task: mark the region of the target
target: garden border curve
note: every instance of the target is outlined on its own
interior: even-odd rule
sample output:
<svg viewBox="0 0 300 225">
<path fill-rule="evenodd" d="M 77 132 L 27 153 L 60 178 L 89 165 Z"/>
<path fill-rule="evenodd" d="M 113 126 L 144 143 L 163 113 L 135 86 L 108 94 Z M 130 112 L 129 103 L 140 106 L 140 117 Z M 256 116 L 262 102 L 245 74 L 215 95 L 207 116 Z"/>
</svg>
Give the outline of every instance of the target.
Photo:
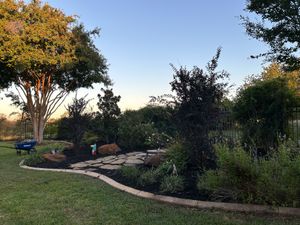
<svg viewBox="0 0 300 225">
<path fill-rule="evenodd" d="M 136 196 L 161 202 L 170 204 L 203 209 L 216 209 L 220 210 L 237 212 L 252 213 L 262 213 L 283 215 L 296 216 L 300 216 L 300 208 L 282 207 L 276 207 L 270 206 L 249 204 L 231 203 L 215 202 L 186 199 L 168 196 L 154 194 L 149 192 L 147 192 L 132 188 L 117 182 L 114 180 L 106 176 L 99 173 L 83 170 L 61 169 L 56 169 L 42 168 L 32 167 L 24 165 L 24 160 L 22 160 L 19 165 L 21 168 L 42 171 L 65 172 L 86 175 L 100 180 L 119 190 L 129 193 Z"/>
</svg>

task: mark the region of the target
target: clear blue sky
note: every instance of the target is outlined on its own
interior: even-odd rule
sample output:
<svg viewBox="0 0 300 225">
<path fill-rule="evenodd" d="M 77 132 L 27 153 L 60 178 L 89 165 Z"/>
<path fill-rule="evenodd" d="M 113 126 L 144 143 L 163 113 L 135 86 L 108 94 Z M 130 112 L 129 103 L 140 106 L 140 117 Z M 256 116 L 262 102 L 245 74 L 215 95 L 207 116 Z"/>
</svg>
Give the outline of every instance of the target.
<svg viewBox="0 0 300 225">
<path fill-rule="evenodd" d="M 171 92 L 169 83 L 172 79 L 172 70 L 168 63 L 172 63 L 178 67 L 183 64 L 190 68 L 195 64 L 203 68 L 216 52 L 217 47 L 222 46 L 222 51 L 219 69 L 226 69 L 231 75 L 229 81 L 238 87 L 247 75 L 260 73 L 262 69 L 262 60 L 249 59 L 250 55 L 265 52 L 267 46 L 248 37 L 239 19 L 239 15 L 245 15 L 244 11 L 246 0 L 232 0 L 228 1 L 220 0 L 128 0 L 78 0 L 74 1 L 66 0 L 47 0 L 48 4 L 61 9 L 68 15 L 77 15 L 82 23 L 89 29 L 96 27 L 101 28 L 101 36 L 95 40 L 96 45 L 107 59 L 109 64 L 109 74 L 114 82 L 114 91 L 122 97 L 120 105 L 122 109 L 137 108 L 144 106 L 152 95 L 159 95 Z M 96 85 L 94 90 L 89 92 L 89 98 L 95 98 L 101 87 Z M 88 90 L 80 90 L 79 95 L 84 95 Z"/>
</svg>

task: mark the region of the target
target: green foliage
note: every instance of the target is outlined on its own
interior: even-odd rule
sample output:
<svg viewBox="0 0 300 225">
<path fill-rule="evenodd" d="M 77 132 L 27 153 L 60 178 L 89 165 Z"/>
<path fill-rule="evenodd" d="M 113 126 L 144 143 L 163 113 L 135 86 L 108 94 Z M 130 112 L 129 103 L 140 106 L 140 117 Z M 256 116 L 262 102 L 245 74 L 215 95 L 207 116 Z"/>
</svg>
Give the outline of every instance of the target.
<svg viewBox="0 0 300 225">
<path fill-rule="evenodd" d="M 112 83 L 107 76 L 107 67 L 105 58 L 101 55 L 93 42 L 93 36 L 99 34 L 99 28 L 92 31 L 86 31 L 83 25 L 77 25 L 74 16 L 67 16 L 60 10 L 43 3 L 39 0 L 33 0 L 30 2 L 5 0 L 0 2 L 0 88 L 9 87 L 13 82 L 18 91 L 19 99 L 14 95 L 9 95 L 17 105 L 29 112 L 33 126 L 34 132 L 34 137 L 40 144 L 43 140 L 43 133 L 46 122 L 62 103 L 70 91 L 74 91 L 81 87 L 89 88 L 94 83 L 102 83 L 107 84 Z"/>
<path fill-rule="evenodd" d="M 148 105 L 148 106 L 141 108 L 139 111 L 141 114 L 145 123 L 152 123 L 155 128 L 157 131 L 157 133 L 163 134 L 166 136 L 173 137 L 177 134 L 176 127 L 174 121 L 174 110 L 172 107 L 166 106 Z"/>
<path fill-rule="evenodd" d="M 139 178 L 141 174 L 141 171 L 137 168 L 133 166 L 122 166 L 119 171 L 121 175 L 129 181 L 133 183 L 137 183 Z"/>
<path fill-rule="evenodd" d="M 24 161 L 24 164 L 28 166 L 34 166 L 45 161 L 45 160 L 40 154 L 36 153 L 34 154 L 32 154 L 27 157 Z"/>
<path fill-rule="evenodd" d="M 175 143 L 169 147 L 166 153 L 166 159 L 175 165 L 178 173 L 180 174 L 185 172 L 187 168 L 188 159 L 187 150 L 182 143 Z"/>
<path fill-rule="evenodd" d="M 149 147 L 146 142 L 147 142 L 147 138 L 151 135 L 156 132 L 154 126 L 150 123 L 146 123 L 143 121 L 143 117 L 139 111 L 125 111 L 121 116 L 119 121 L 119 140 L 118 142 L 122 149 L 130 150 L 145 149 Z"/>
<path fill-rule="evenodd" d="M 272 147 L 276 147 L 278 143 L 278 135 L 288 135 L 287 122 L 290 111 L 290 107 L 294 106 L 298 100 L 297 99 L 293 90 L 289 89 L 285 80 L 280 78 L 262 81 L 257 81 L 250 86 L 240 91 L 236 97 L 235 104 L 233 109 L 235 117 L 242 126 L 243 130 L 243 138 L 242 142 L 247 144 L 251 148 L 260 148 L 266 151 Z"/>
<path fill-rule="evenodd" d="M 118 127 L 118 119 L 121 113 L 121 111 L 119 107 L 118 106 L 118 102 L 120 101 L 121 97 L 119 96 L 115 96 L 112 90 L 113 89 L 104 89 L 102 88 L 103 95 L 99 94 L 98 95 L 98 100 L 97 105 L 99 110 L 96 114 L 96 115 L 91 124 L 91 128 L 93 132 L 99 135 L 99 139 L 104 143 L 113 143 L 117 141 Z"/>
<path fill-rule="evenodd" d="M 59 120 L 51 120 L 53 121 L 49 121 L 46 125 L 44 132 L 44 137 L 47 139 L 57 139 L 58 131 Z"/>
<path fill-rule="evenodd" d="M 74 146 L 75 153 L 78 154 L 79 152 L 80 145 L 84 136 L 84 134 L 87 130 L 92 117 L 90 113 L 85 112 L 87 105 L 89 101 L 85 100 L 85 97 L 84 97 L 77 99 L 77 94 L 75 98 L 74 98 L 72 103 L 67 107 L 68 113 L 68 117 L 62 119 L 59 125 L 58 132 L 58 137 L 63 139 L 65 138 L 73 142 Z"/>
<path fill-rule="evenodd" d="M 65 143 L 55 142 L 53 143 L 46 143 L 46 145 L 40 146 L 39 149 L 39 153 L 41 154 L 49 152 L 52 150 L 57 150 L 61 152 L 63 151 L 66 146 L 66 144 Z"/>
<path fill-rule="evenodd" d="M 152 148 L 162 148 L 166 147 L 172 142 L 173 138 L 165 133 L 163 131 L 162 133 L 156 130 L 154 130 L 154 132 L 147 137 L 145 144 Z"/>
<path fill-rule="evenodd" d="M 142 173 L 141 174 L 138 180 L 139 185 L 144 186 L 146 186 L 155 184 L 159 182 L 158 178 L 159 178 L 157 171 L 153 169 L 149 169 L 151 170 L 148 170 Z"/>
<path fill-rule="evenodd" d="M 236 199 L 240 200 L 244 202 L 250 202 L 254 201 L 255 193 L 255 188 L 257 181 L 259 175 L 255 165 L 253 165 L 253 161 L 251 155 L 243 150 L 240 146 L 231 151 L 228 147 L 224 146 L 217 146 L 216 149 L 218 170 L 209 170 L 199 179 L 198 186 L 199 190 L 204 189 L 214 191 L 213 196 L 216 200 L 231 199 Z"/>
<path fill-rule="evenodd" d="M 173 163 L 170 161 L 166 161 L 164 162 L 156 168 L 156 173 L 159 178 L 160 179 L 161 179 L 166 176 L 172 175 L 173 169 Z"/>
<path fill-rule="evenodd" d="M 252 21 L 247 17 L 242 17 L 247 33 L 252 37 L 267 43 L 270 47 L 270 51 L 255 57 L 266 56 L 271 61 L 277 61 L 286 65 L 292 70 L 300 68 L 299 58 L 298 55 L 300 35 L 296 27 L 299 27 L 300 16 L 299 11 L 300 4 L 298 0 L 281 1 L 275 0 L 247 0 L 246 12 L 255 13 L 260 17 L 253 21 Z"/>
<path fill-rule="evenodd" d="M 179 192 L 183 190 L 184 188 L 184 181 L 183 177 L 179 176 L 176 176 L 173 175 L 169 176 L 165 176 L 162 180 L 161 184 L 160 185 L 160 191 L 164 193 L 166 192 L 173 193 Z"/>
<path fill-rule="evenodd" d="M 118 141 L 121 147 L 129 150 L 134 149 L 142 149 L 151 148 L 166 147 L 172 140 L 176 133 L 174 123 L 172 119 L 173 111 L 170 107 L 156 106 L 149 105 L 139 110 L 128 110 L 123 113 L 119 119 L 119 139 Z"/>
<path fill-rule="evenodd" d="M 176 92 L 175 103 L 176 115 L 175 113 L 177 127 L 186 146 L 188 146 L 189 164 L 193 169 L 209 167 L 214 163 L 214 157 L 211 145 L 209 139 L 209 131 L 217 123 L 221 103 L 226 93 L 228 84 L 220 81 L 228 77 L 228 73 L 224 71 L 217 71 L 218 61 L 220 55 L 221 49 L 218 49 L 216 54 L 206 67 L 207 71 L 205 71 L 196 66 L 190 71 L 183 67 L 177 69 L 172 65 L 174 72 L 174 79 L 171 83 L 172 91 Z"/>
<path fill-rule="evenodd" d="M 99 139 L 98 135 L 90 131 L 86 131 L 84 134 L 82 141 L 83 143 L 88 145 L 96 143 L 100 140 Z"/>
<path fill-rule="evenodd" d="M 300 173 L 300 155 L 299 151 L 293 151 L 286 143 L 280 145 L 278 151 L 275 151 L 267 157 L 255 161 L 248 152 L 239 147 L 232 150 L 224 146 L 216 146 L 218 161 L 218 170 L 209 170 L 199 177 L 197 186 L 200 191 L 209 190 L 213 199 L 218 200 L 233 199 L 247 203 L 268 204 L 280 206 L 291 206 L 295 207 L 300 205 L 299 199 L 300 187 L 299 185 L 300 181 L 299 177 Z"/>
<path fill-rule="evenodd" d="M 299 207 L 300 205 L 300 155 L 298 151 L 296 152 L 284 145 L 280 145 L 277 152 L 273 153 L 269 160 L 262 160 L 260 163 L 260 174 L 258 182 L 258 193 L 264 192 L 262 196 L 259 196 L 262 201 L 270 204 L 277 205 Z M 268 187 L 267 191 L 264 190 Z"/>
</svg>

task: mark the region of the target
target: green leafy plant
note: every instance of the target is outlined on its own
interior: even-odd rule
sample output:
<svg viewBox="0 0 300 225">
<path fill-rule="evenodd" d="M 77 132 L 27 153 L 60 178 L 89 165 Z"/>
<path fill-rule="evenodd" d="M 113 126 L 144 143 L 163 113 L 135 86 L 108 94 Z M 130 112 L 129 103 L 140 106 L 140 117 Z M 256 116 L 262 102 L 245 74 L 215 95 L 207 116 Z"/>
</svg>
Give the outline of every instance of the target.
<svg viewBox="0 0 300 225">
<path fill-rule="evenodd" d="M 24 164 L 28 166 L 34 166 L 41 163 L 45 161 L 45 160 L 40 154 L 36 153 L 34 154 L 33 154 L 29 156 L 24 160 Z"/>
<path fill-rule="evenodd" d="M 141 174 L 138 180 L 138 183 L 142 186 L 146 186 L 155 184 L 159 182 L 159 178 L 158 174 L 156 170 L 151 169 L 149 170 L 148 170 L 142 173 Z"/>
<path fill-rule="evenodd" d="M 182 191 L 184 188 L 184 181 L 183 177 L 179 176 L 175 176 L 171 175 L 172 176 L 165 176 L 162 180 L 160 186 L 160 191 L 163 193 L 167 192 L 172 193 L 174 193 Z"/>
<path fill-rule="evenodd" d="M 141 174 L 141 172 L 138 168 L 130 166 L 122 166 L 120 170 L 119 169 L 120 174 L 130 182 L 133 183 L 137 183 L 139 178 Z"/>
<path fill-rule="evenodd" d="M 166 153 L 166 156 L 167 160 L 174 164 L 178 173 L 182 173 L 186 171 L 187 167 L 188 160 L 188 156 L 186 148 L 185 149 L 184 144 L 180 143 L 175 143 L 169 147 Z"/>
<path fill-rule="evenodd" d="M 286 143 L 282 143 L 277 150 L 269 153 L 267 157 L 256 160 L 251 157 L 250 153 L 244 150 L 240 146 L 231 150 L 225 146 L 217 146 L 216 149 L 218 169 L 207 171 L 199 177 L 197 185 L 200 191 L 206 190 L 210 192 L 213 199 L 218 200 L 234 199 L 246 203 L 269 204 L 279 206 L 291 206 L 295 207 L 300 205 L 299 199 L 300 187 L 300 153 L 292 148 Z"/>
</svg>

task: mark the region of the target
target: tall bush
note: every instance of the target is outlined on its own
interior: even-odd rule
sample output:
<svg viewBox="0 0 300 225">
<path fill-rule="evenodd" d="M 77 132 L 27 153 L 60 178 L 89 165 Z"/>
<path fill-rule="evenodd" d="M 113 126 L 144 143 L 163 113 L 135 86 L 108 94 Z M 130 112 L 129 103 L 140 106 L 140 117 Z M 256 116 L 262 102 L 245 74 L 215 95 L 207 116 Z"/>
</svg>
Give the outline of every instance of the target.
<svg viewBox="0 0 300 225">
<path fill-rule="evenodd" d="M 227 90 L 228 84 L 222 81 L 223 79 L 228 77 L 228 73 L 224 71 L 217 71 L 218 61 L 221 51 L 219 48 L 216 54 L 210 62 L 208 63 L 205 71 L 196 66 L 190 71 L 183 67 L 177 69 L 172 65 L 174 72 L 174 80 L 170 83 L 173 91 L 175 92 L 175 105 L 176 113 L 175 115 L 178 129 L 185 144 L 188 150 L 189 162 L 190 168 L 206 168 L 211 166 L 214 160 L 214 157 L 209 138 L 210 129 L 215 126 L 219 115 L 221 101 L 225 96 Z"/>
<path fill-rule="evenodd" d="M 246 144 L 251 149 L 255 149 L 254 153 L 256 154 L 256 148 L 263 150 L 265 153 L 271 148 L 277 147 L 278 143 L 278 136 L 283 135 L 288 135 L 288 120 L 290 113 L 291 107 L 295 105 L 298 101 L 294 91 L 288 88 L 287 81 L 281 78 L 277 78 L 271 80 L 257 81 L 248 87 L 241 90 L 238 94 L 233 109 L 235 117 L 242 126 L 243 138 L 242 142 Z"/>
</svg>

